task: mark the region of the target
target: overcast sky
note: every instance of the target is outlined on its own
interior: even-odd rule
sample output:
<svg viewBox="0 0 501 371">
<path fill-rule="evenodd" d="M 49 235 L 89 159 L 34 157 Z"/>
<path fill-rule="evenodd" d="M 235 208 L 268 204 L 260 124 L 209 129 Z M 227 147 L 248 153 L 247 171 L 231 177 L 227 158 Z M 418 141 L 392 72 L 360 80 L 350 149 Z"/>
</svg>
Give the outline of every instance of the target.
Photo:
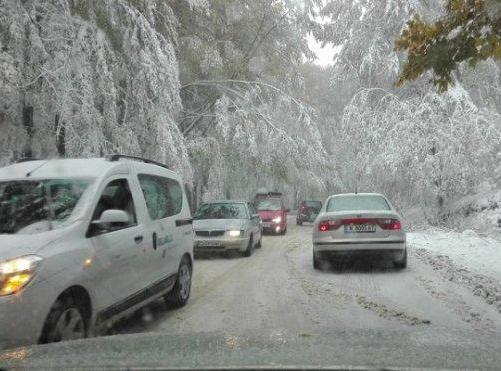
<svg viewBox="0 0 501 371">
<path fill-rule="evenodd" d="M 313 63 L 326 67 L 324 66 L 332 65 L 334 56 L 338 53 L 341 47 L 339 46 L 326 45 L 323 49 L 321 46 L 321 43 L 316 41 L 312 35 L 308 35 L 308 41 L 310 49 L 317 55 L 317 59 Z"/>
</svg>

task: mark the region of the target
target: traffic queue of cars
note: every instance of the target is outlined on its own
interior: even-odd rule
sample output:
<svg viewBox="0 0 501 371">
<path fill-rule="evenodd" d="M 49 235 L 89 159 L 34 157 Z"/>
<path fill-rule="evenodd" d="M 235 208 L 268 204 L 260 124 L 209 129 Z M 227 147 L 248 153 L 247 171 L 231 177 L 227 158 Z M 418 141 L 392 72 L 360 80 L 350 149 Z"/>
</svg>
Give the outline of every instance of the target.
<svg viewBox="0 0 501 371">
<path fill-rule="evenodd" d="M 203 203 L 192 217 L 181 178 L 162 164 L 142 158 L 120 155 L 112 155 L 103 158 L 81 159 L 25 160 L 0 169 L 0 348 L 31 343 L 45 343 L 84 338 L 101 332 L 119 319 L 129 315 L 152 301 L 162 298 L 172 306 L 179 307 L 186 304 L 190 295 L 193 267 L 194 251 L 237 251 L 248 258 L 255 248 L 261 248 L 263 232 L 285 235 L 287 231 L 287 210 L 280 192 L 259 193 L 253 201 L 223 200 Z M 396 267 L 403 268 L 407 265 L 407 247 L 400 216 L 385 196 L 377 194 L 344 194 L 329 197 L 323 205 L 317 201 L 304 201 L 299 204 L 297 223 L 313 222 L 313 267 L 318 270 L 327 259 L 353 253 L 370 254 L 385 253 L 390 255 Z"/>
</svg>

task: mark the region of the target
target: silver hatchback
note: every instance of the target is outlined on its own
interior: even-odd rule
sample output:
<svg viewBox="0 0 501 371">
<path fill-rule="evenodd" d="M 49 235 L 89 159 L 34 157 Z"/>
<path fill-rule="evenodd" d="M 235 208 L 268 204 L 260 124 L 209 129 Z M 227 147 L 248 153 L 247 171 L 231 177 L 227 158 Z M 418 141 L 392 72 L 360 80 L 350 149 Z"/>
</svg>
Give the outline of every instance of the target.
<svg viewBox="0 0 501 371">
<path fill-rule="evenodd" d="M 241 201 L 224 200 L 203 203 L 195 214 L 194 219 L 193 226 L 195 234 L 194 243 L 194 248 L 195 252 L 224 251 L 232 250 L 241 252 L 243 256 L 250 256 L 254 248 L 261 248 L 262 224 L 260 217 L 256 212 L 251 202 Z"/>
<path fill-rule="evenodd" d="M 313 264 L 315 269 L 319 269 L 323 260 L 334 256 L 358 254 L 366 255 L 381 254 L 390 255 L 396 267 L 405 268 L 407 264 L 407 258 L 406 235 L 402 228 L 402 218 L 384 195 L 372 193 L 360 193 L 356 194 L 340 194 L 328 197 L 315 221 L 313 229 Z"/>
</svg>

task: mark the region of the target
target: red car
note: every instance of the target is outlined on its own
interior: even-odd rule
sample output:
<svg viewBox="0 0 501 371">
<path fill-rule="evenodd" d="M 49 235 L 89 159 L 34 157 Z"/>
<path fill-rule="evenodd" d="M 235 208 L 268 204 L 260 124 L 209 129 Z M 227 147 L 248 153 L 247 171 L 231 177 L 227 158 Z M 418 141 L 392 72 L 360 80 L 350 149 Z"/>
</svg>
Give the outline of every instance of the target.
<svg viewBox="0 0 501 371">
<path fill-rule="evenodd" d="M 284 235 L 287 230 L 287 212 L 290 210 L 285 208 L 282 198 L 274 196 L 269 196 L 267 197 L 260 197 L 255 200 L 255 207 L 263 222 L 262 227 L 264 232 L 281 234 Z"/>
</svg>

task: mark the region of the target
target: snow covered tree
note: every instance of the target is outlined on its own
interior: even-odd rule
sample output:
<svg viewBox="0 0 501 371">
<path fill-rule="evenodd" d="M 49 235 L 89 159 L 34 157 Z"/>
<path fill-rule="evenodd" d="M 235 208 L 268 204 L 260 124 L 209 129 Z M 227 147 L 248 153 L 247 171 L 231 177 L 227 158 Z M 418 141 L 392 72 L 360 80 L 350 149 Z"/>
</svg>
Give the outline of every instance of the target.
<svg viewBox="0 0 501 371">
<path fill-rule="evenodd" d="M 190 181 L 191 169 L 183 138 L 175 120 L 180 108 L 178 68 L 174 47 L 177 37 L 173 12 L 165 1 L 87 0 L 51 0 L 37 1 L 3 0 L 0 5 L 0 70 L 1 81 L 0 130 L 9 134 L 2 137 L 1 161 L 5 163 L 21 156 L 52 156 L 56 155 L 87 156 L 116 152 L 140 155 L 166 162 L 179 171 Z"/>
</svg>

